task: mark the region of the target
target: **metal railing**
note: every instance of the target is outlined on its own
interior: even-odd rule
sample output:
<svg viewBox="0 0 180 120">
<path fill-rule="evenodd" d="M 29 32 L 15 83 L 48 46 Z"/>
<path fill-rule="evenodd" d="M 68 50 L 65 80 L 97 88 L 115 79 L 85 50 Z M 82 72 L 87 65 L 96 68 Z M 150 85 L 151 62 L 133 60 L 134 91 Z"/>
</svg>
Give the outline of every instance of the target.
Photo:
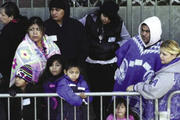
<svg viewBox="0 0 180 120">
<path fill-rule="evenodd" d="M 179 91 L 175 91 L 171 93 L 168 97 L 167 108 L 167 120 L 170 120 L 171 108 L 171 99 L 172 99 L 174 95 L 179 94 L 180 94 L 180 89 Z"/>
<path fill-rule="evenodd" d="M 140 120 L 143 120 L 142 115 L 143 110 L 142 109 L 142 96 L 137 92 L 92 92 L 90 93 L 85 93 L 86 96 L 99 96 L 100 98 L 100 120 L 106 119 L 104 118 L 103 117 L 103 106 L 102 101 L 103 103 L 103 97 L 106 96 L 111 96 L 115 99 L 113 99 L 114 104 L 113 102 L 114 108 L 113 108 L 115 111 L 116 97 L 121 96 L 126 96 L 127 104 L 127 111 L 129 111 L 129 105 L 130 99 L 129 101 L 129 96 L 139 96 L 140 104 L 139 108 L 140 110 L 140 116 L 139 114 Z M 47 116 L 48 120 L 50 120 L 50 98 L 53 97 L 57 97 L 59 96 L 55 93 L 33 93 L 29 94 L 18 94 L 14 97 L 16 98 L 20 97 L 21 99 L 21 100 L 25 97 L 29 97 L 27 98 L 33 97 L 34 99 L 34 110 L 35 120 L 37 120 L 37 103 L 36 105 L 37 100 L 35 99 L 42 97 L 46 97 L 48 98 L 47 101 L 48 112 Z M 13 97 L 8 94 L 0 94 L 0 98 L 7 98 L 8 100 L 8 120 L 10 120 L 10 98 L 12 98 Z M 88 97 L 87 114 L 87 120 L 91 119 L 90 118 L 89 113 L 89 99 Z M 63 119 L 63 112 L 62 114 L 63 108 L 63 101 L 61 98 L 61 119 Z M 158 120 L 158 110 L 154 110 L 156 111 L 155 114 L 156 115 L 155 120 Z M 76 116 L 76 107 L 74 107 L 74 116 Z M 129 118 L 129 112 L 127 112 L 127 118 Z M 75 119 L 73 120 L 76 120 L 76 117 L 74 117 Z M 78 92 L 77 95 L 79 95 Z M 115 112 L 114 115 L 115 117 Z M 155 106 L 157 106 L 156 104 Z"/>
</svg>

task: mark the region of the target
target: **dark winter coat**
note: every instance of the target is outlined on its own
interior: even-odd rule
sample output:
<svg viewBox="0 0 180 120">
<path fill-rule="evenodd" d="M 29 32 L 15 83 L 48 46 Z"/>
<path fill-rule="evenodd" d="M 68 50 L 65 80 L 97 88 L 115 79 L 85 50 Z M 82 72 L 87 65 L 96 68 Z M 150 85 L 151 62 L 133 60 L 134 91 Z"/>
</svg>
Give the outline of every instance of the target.
<svg viewBox="0 0 180 120">
<path fill-rule="evenodd" d="M 21 99 L 20 97 L 12 98 L 14 97 L 10 98 L 10 117 L 11 119 L 9 120 L 21 120 L 23 117 L 23 120 L 33 120 L 35 119 L 34 102 L 34 98 L 32 97 L 23 97 L 23 99 L 21 103 Z M 42 112 L 41 100 L 42 100 L 41 98 L 37 98 L 36 104 L 37 116 L 38 120 L 44 120 L 40 117 L 42 117 L 41 111 Z M 18 93 L 25 93 L 23 92 L 22 92 L 20 88 L 17 88 L 15 85 L 11 87 L 9 91 L 10 95 L 11 95 Z M 26 88 L 26 93 L 35 93 L 37 92 L 38 94 L 38 91 L 34 85 L 28 85 Z M 21 109 L 21 104 L 23 107 L 23 109 Z"/>
<path fill-rule="evenodd" d="M 6 81 L 5 85 L 3 86 L 7 89 L 9 86 L 9 82 L 11 70 L 12 63 L 15 52 L 17 47 L 24 37 L 27 29 L 27 18 L 25 17 L 20 17 L 19 19 L 13 20 L 9 23 L 4 26 L 1 31 L 0 38 L 1 43 L 0 46 L 0 53 L 1 57 L 0 62 L 2 64 L 0 68 L 0 72 L 1 72 L 3 76 Z"/>
<path fill-rule="evenodd" d="M 88 48 L 87 45 L 87 39 L 84 27 L 83 26 L 80 22 L 72 18 L 67 17 L 64 21 L 62 26 L 60 27 L 61 26 L 57 24 L 56 21 L 52 20 L 51 18 L 45 21 L 45 33 L 48 35 L 55 35 L 57 36 L 57 40 L 55 43 L 57 44 L 61 51 L 62 55 L 65 59 L 78 59 L 82 61 L 84 61 L 87 56 L 87 52 Z"/>
<path fill-rule="evenodd" d="M 122 25 L 123 21 L 119 18 L 119 22 L 116 24 L 111 24 L 103 25 L 101 22 L 99 16 L 98 18 L 96 14 L 89 14 L 86 19 L 85 27 L 88 34 L 88 40 L 90 43 L 89 57 L 94 60 L 108 60 L 113 58 L 114 56 L 115 58 L 115 52 L 119 46 L 118 42 L 122 41 L 121 40 L 121 33 Z"/>
</svg>

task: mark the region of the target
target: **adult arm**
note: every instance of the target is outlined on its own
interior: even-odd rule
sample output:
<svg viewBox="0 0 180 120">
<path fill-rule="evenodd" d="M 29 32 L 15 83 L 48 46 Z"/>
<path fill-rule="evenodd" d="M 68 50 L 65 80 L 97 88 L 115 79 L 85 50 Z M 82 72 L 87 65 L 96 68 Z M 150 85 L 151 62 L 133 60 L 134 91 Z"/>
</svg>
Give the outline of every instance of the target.
<svg viewBox="0 0 180 120">
<path fill-rule="evenodd" d="M 127 43 L 127 39 L 128 41 L 131 37 L 124 23 L 125 22 L 122 23 L 121 34 L 120 33 L 122 41 L 119 41 L 118 43 L 121 47 L 126 41 Z"/>
<path fill-rule="evenodd" d="M 141 82 L 137 84 L 134 86 L 134 90 L 138 92 L 146 99 L 155 99 L 160 98 L 166 94 L 173 86 L 175 84 L 174 75 L 173 73 L 161 73 L 157 74 L 155 78 L 152 81 L 148 82 Z"/>
</svg>

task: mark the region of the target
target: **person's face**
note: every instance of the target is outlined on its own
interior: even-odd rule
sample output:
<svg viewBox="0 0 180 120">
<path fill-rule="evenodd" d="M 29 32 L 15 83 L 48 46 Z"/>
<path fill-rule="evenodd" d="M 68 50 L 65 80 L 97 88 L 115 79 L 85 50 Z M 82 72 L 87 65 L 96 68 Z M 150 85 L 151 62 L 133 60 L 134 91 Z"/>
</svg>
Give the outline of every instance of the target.
<svg viewBox="0 0 180 120">
<path fill-rule="evenodd" d="M 40 42 L 42 39 L 43 35 L 42 31 L 37 24 L 34 24 L 29 27 L 28 32 L 30 39 L 34 41 L 35 42 Z"/>
<path fill-rule="evenodd" d="M 109 18 L 102 13 L 100 18 L 102 23 L 103 24 L 109 24 L 111 22 Z"/>
<path fill-rule="evenodd" d="M 125 105 L 122 103 L 123 104 L 118 104 L 118 105 L 116 109 L 116 116 L 119 118 L 124 118 L 125 117 L 126 109 Z"/>
<path fill-rule="evenodd" d="M 172 54 L 171 54 L 162 48 L 160 48 L 160 55 L 161 63 L 163 64 L 167 64 L 171 62 L 172 60 L 176 58 L 176 55 Z"/>
<path fill-rule="evenodd" d="M 49 68 L 50 71 L 53 76 L 55 76 L 59 75 L 62 71 L 62 66 L 56 59 L 56 62 L 55 60 Z"/>
<path fill-rule="evenodd" d="M 12 19 L 13 21 L 13 16 L 10 16 L 10 17 L 5 13 L 5 9 L 1 8 L 3 9 L 0 9 L 0 22 L 3 24 L 8 24 Z"/>
<path fill-rule="evenodd" d="M 78 67 L 72 67 L 66 71 L 65 70 L 65 74 L 73 81 L 75 81 L 79 78 L 80 72 L 80 71 Z"/>
<path fill-rule="evenodd" d="M 19 77 L 15 77 L 15 86 L 20 88 L 24 88 L 27 84 L 27 82 L 23 79 Z"/>
<path fill-rule="evenodd" d="M 52 19 L 58 22 L 58 21 L 62 21 L 65 13 L 63 9 L 59 8 L 52 8 L 50 11 L 50 12 Z"/>
<path fill-rule="evenodd" d="M 147 44 L 148 44 L 150 40 L 150 30 L 148 26 L 146 25 L 142 25 L 141 28 L 141 37 L 146 45 Z"/>
</svg>

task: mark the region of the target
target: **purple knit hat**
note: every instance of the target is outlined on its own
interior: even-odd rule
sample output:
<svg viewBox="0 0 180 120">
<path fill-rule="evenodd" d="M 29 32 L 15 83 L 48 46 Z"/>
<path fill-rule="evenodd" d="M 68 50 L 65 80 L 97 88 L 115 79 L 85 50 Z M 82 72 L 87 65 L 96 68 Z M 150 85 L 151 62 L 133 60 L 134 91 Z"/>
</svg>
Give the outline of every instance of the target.
<svg viewBox="0 0 180 120">
<path fill-rule="evenodd" d="M 26 81 L 31 83 L 32 81 L 32 67 L 29 65 L 25 65 L 23 66 L 22 66 L 17 70 L 16 75 L 17 76 L 25 80 Z"/>
</svg>

